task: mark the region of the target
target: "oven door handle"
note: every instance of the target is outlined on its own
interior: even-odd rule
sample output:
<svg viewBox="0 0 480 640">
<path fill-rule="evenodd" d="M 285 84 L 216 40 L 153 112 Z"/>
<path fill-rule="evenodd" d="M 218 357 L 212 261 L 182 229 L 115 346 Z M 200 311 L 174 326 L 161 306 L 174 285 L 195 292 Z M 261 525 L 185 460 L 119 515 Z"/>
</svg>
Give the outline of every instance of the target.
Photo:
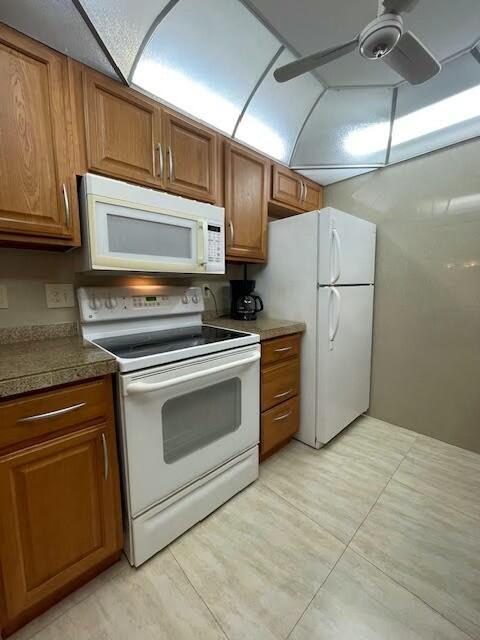
<svg viewBox="0 0 480 640">
<path fill-rule="evenodd" d="M 260 360 L 260 353 L 256 352 L 253 356 L 237 361 L 229 363 L 205 370 L 188 374 L 169 380 L 162 381 L 157 383 L 133 382 L 128 385 L 125 390 L 125 395 L 130 395 L 147 393 L 165 389 L 183 383 L 202 378 L 207 376 L 250 364 Z"/>
</svg>

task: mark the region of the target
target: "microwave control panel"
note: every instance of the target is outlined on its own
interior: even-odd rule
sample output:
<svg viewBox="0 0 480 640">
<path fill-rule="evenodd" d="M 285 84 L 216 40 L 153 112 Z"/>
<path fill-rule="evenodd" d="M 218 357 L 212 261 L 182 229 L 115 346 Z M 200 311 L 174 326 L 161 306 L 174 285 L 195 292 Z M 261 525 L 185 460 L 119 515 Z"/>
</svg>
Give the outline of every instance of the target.
<svg viewBox="0 0 480 640">
<path fill-rule="evenodd" d="M 209 221 L 207 225 L 208 230 L 207 241 L 207 272 L 218 273 L 225 273 L 225 253 L 224 230 L 222 225 Z"/>
</svg>

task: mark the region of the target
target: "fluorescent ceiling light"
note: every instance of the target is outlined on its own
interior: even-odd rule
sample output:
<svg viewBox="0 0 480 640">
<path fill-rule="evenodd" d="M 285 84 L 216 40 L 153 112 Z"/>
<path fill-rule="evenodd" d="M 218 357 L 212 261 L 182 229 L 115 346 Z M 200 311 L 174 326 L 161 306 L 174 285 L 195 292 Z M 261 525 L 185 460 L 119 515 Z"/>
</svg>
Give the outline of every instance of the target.
<svg viewBox="0 0 480 640">
<path fill-rule="evenodd" d="M 174 105 L 200 119 L 231 135 L 240 114 L 240 109 L 222 96 L 212 91 L 199 82 L 189 77 L 180 71 L 152 60 L 143 60 L 138 64 L 133 77 L 134 84 Z M 243 134 L 242 139 L 249 144 L 273 157 L 281 159 L 286 155 L 285 145 L 281 137 L 265 123 L 245 113 L 242 120 L 243 126 Z"/>
<path fill-rule="evenodd" d="M 403 116 L 394 121 L 392 136 L 392 146 L 396 146 L 406 142 L 472 119 L 480 116 L 480 85 L 479 85 Z M 362 156 L 366 157 L 387 147 L 390 124 L 386 121 L 356 129 L 344 139 L 344 149 L 354 157 Z"/>
</svg>

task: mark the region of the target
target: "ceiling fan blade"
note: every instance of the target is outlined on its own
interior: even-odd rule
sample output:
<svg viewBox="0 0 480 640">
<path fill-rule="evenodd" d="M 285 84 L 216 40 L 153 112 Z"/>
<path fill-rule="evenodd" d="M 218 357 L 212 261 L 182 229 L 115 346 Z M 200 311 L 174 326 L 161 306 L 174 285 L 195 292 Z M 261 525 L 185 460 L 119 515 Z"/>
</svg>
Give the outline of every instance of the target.
<svg viewBox="0 0 480 640">
<path fill-rule="evenodd" d="M 420 84 L 428 80 L 437 74 L 441 69 L 441 65 L 429 51 L 412 32 L 408 31 L 402 36 L 393 50 L 381 59 L 383 61 L 411 84 L 414 85 Z"/>
<path fill-rule="evenodd" d="M 352 51 L 356 48 L 358 41 L 358 35 L 354 39 L 342 45 L 330 48 L 301 58 L 293 62 L 276 69 L 274 73 L 275 79 L 279 82 L 284 82 L 310 71 L 316 68 L 345 55 Z"/>
<path fill-rule="evenodd" d="M 418 4 L 419 0 L 383 0 L 383 4 L 387 13 L 400 13 L 409 12 L 414 9 L 417 4 Z"/>
</svg>

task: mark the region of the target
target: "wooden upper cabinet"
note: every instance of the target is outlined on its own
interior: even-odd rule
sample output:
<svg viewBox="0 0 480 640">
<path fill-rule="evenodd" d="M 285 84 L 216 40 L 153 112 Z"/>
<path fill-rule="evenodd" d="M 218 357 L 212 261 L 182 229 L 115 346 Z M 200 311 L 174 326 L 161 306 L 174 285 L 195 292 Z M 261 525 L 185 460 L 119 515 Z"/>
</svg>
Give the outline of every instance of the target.
<svg viewBox="0 0 480 640">
<path fill-rule="evenodd" d="M 83 86 L 87 160 L 88 169 L 113 177 L 158 187 L 164 186 L 161 174 L 161 160 L 159 156 L 161 139 L 161 108 L 157 103 L 101 74 L 85 69 Z"/>
<path fill-rule="evenodd" d="M 213 203 L 217 198 L 217 134 L 208 129 L 167 111 L 163 112 L 163 147 L 165 151 L 164 172 L 166 189 L 173 192 Z"/>
<path fill-rule="evenodd" d="M 0 240 L 1 244 L 47 245 L 63 245 L 74 246 L 79 244 L 79 228 L 76 183 L 71 160 L 72 145 L 67 58 L 5 26 L 0 24 L 0 197 Z"/>
<path fill-rule="evenodd" d="M 272 168 L 272 199 L 283 204 L 295 207 L 301 209 L 302 196 L 303 192 L 303 183 L 300 175 L 289 169 L 283 166 L 274 164 Z"/>
<path fill-rule="evenodd" d="M 226 222 L 226 252 L 227 258 L 239 261 L 252 262 L 262 262 L 266 260 L 267 246 L 267 228 L 269 181 L 270 162 L 265 158 L 232 142 L 225 142 L 225 200 Z"/>
<path fill-rule="evenodd" d="M 272 210 L 276 213 L 287 215 L 289 211 L 298 213 L 315 210 L 323 206 L 322 187 L 290 169 L 280 165 L 274 164 L 272 168 L 272 186 L 271 201 L 273 205 Z M 275 211 L 275 205 L 280 205 L 285 211 Z"/>
<path fill-rule="evenodd" d="M 3 456 L 0 460 L 0 499 L 2 506 L 2 546 L 1 561 L 3 581 L 5 585 L 5 606 L 8 619 L 14 619 L 39 603 L 48 599 L 66 584 L 95 567 L 118 550 L 122 542 L 119 529 L 118 478 L 115 461 L 116 454 L 113 430 L 106 424 L 100 424 Z M 110 455 L 110 468 L 106 457 Z"/>
</svg>

